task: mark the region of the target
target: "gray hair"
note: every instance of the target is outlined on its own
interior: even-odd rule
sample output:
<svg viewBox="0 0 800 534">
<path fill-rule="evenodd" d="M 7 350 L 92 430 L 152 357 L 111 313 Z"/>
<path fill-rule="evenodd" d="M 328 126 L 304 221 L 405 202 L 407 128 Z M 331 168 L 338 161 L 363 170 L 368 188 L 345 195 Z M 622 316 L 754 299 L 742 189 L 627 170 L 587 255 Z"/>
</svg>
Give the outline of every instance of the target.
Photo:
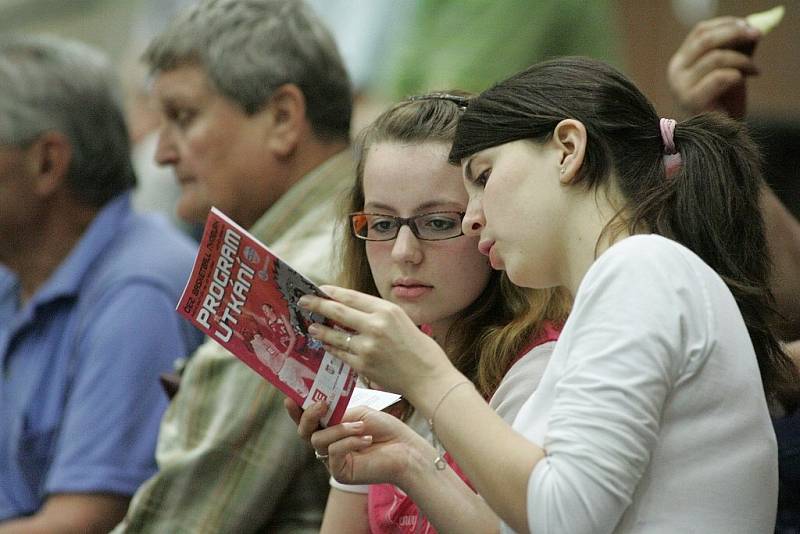
<svg viewBox="0 0 800 534">
<path fill-rule="evenodd" d="M 118 194 L 132 187 L 136 181 L 130 158 L 130 145 L 117 81 L 110 63 L 101 52 L 81 43 L 48 36 L 29 36 L 17 35 L 0 39 L 0 143 L 25 147 L 47 131 L 61 132 L 68 139 L 71 147 L 71 157 L 66 178 L 67 187 L 77 200 L 98 208 Z"/>
<path fill-rule="evenodd" d="M 303 93 L 306 101 L 306 113 L 315 134 L 322 139 L 335 140 L 348 139 L 352 104 L 352 92 L 349 78 L 331 34 L 309 7 L 301 0 L 206 0 L 194 6 L 173 21 L 166 31 L 153 40 L 145 52 L 144 59 L 154 72 L 170 70 L 186 64 L 196 64 L 204 68 L 210 81 L 220 93 L 240 105 L 246 113 L 253 114 L 263 108 L 271 94 L 282 84 L 296 84 Z"/>
</svg>

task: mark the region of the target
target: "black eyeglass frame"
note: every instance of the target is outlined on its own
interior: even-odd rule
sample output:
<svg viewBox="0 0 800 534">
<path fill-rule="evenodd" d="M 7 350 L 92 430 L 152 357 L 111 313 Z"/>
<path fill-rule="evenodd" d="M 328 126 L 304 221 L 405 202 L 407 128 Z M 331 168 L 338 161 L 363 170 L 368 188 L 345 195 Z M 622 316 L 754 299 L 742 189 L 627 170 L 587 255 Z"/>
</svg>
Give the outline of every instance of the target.
<svg viewBox="0 0 800 534">
<path fill-rule="evenodd" d="M 458 215 L 459 223 L 463 222 L 466 212 L 454 211 L 439 211 L 424 213 L 406 218 L 380 213 L 360 212 L 356 212 L 348 214 L 349 224 L 351 233 L 355 238 L 366 241 L 389 241 L 396 239 L 402 226 L 408 226 L 411 231 L 416 238 L 423 241 L 442 241 L 463 236 L 463 226 L 459 224 L 459 234 L 442 238 L 434 239 L 427 238 L 420 236 L 419 230 L 416 224 L 416 220 L 420 218 L 443 214 L 454 214 Z M 371 215 L 393 220 L 396 224 L 394 234 L 390 237 L 378 239 L 372 238 L 359 234 L 355 227 L 355 218 L 361 216 L 369 216 Z"/>
</svg>

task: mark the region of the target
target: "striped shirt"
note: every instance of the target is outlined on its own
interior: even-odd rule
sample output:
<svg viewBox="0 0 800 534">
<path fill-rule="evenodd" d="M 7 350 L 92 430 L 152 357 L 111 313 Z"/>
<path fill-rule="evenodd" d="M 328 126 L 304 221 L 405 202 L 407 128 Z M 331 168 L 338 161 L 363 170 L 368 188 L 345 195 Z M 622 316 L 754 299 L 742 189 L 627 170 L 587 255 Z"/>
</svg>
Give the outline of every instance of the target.
<svg viewBox="0 0 800 534">
<path fill-rule="evenodd" d="M 177 533 L 318 532 L 328 490 L 327 473 L 323 465 L 315 460 L 311 447 L 299 438 L 295 426 L 283 409 L 283 394 L 213 341 L 207 340 L 189 360 L 182 377 L 180 389 L 163 418 L 156 453 L 159 471 L 141 487 L 135 496 L 125 519 L 114 532 Z M 346 150 L 330 159 L 300 180 L 257 221 L 250 231 L 297 270 L 319 283 L 331 281 L 335 270 L 332 259 L 334 223 L 337 219 L 337 204 L 354 179 L 354 168 L 350 151 Z"/>
</svg>

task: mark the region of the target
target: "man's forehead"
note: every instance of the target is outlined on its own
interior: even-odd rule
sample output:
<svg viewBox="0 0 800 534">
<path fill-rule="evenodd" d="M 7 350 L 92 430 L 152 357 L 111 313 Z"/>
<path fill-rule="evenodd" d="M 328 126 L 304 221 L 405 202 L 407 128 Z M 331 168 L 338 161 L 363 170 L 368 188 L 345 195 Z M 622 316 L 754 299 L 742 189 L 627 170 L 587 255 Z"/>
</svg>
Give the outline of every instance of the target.
<svg viewBox="0 0 800 534">
<path fill-rule="evenodd" d="M 161 100 L 189 100 L 193 101 L 207 98 L 214 93 L 213 87 L 205 70 L 201 66 L 194 64 L 185 64 L 172 69 L 159 71 L 153 74 L 152 89 L 153 94 Z"/>
</svg>

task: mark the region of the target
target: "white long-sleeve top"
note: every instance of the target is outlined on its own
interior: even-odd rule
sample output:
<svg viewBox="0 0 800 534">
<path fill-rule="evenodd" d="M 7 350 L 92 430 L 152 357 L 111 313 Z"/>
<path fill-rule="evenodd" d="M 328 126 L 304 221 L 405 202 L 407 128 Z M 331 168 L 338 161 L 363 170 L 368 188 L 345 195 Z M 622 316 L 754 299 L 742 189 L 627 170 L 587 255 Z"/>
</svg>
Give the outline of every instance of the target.
<svg viewBox="0 0 800 534">
<path fill-rule="evenodd" d="M 533 534 L 632 533 L 772 533 L 774 526 L 777 495 L 777 450 L 754 351 L 738 307 L 722 279 L 689 249 L 656 234 L 626 238 L 608 249 L 589 269 L 576 295 L 574 306 L 536 393 L 522 407 L 512 426 L 526 437 L 544 448 L 547 455 L 532 471 L 527 488 L 528 527 Z"/>
</svg>

